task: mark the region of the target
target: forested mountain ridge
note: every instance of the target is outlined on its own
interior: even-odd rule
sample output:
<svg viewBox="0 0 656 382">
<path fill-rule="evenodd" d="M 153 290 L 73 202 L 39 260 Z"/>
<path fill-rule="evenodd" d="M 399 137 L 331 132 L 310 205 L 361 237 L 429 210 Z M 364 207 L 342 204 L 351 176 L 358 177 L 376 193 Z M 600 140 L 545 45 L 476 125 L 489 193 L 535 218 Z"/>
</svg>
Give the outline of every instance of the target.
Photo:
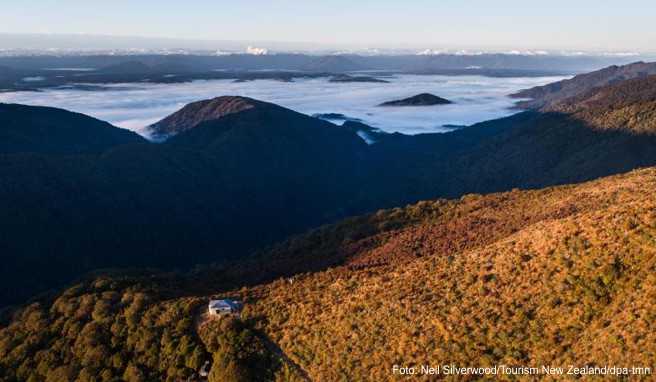
<svg viewBox="0 0 656 382">
<path fill-rule="evenodd" d="M 635 134 L 656 134 L 656 74 L 624 81 L 608 86 L 595 88 L 573 97 L 555 103 L 543 109 L 545 111 L 567 113 L 580 120 L 585 121 L 595 128 L 605 130 L 623 131 Z"/>
<path fill-rule="evenodd" d="M 529 98 L 529 100 L 519 102 L 518 106 L 522 108 L 531 109 L 537 109 L 550 106 L 553 104 L 589 91 L 593 89 L 619 83 L 623 81 L 635 78 L 642 78 L 656 74 L 656 63 L 635 62 L 635 63 L 620 66 L 614 65 L 595 71 L 588 73 L 579 74 L 570 79 L 528 89 L 512 94 L 517 98 Z"/>
<path fill-rule="evenodd" d="M 197 80 L 226 79 L 246 80 L 255 79 L 275 79 L 288 81 L 297 78 L 327 77 L 364 70 L 388 73 L 427 73 L 451 75 L 477 75 L 502 77 L 564 75 L 592 70 L 615 63 L 629 63 L 629 58 L 591 56 L 582 57 L 548 56 L 528 56 L 508 54 L 457 55 L 453 54 L 427 55 L 369 55 L 347 54 L 330 55 L 286 54 L 281 53 L 264 55 L 238 54 L 218 55 L 205 53 L 197 54 L 101 54 L 65 55 L 0 55 L 0 90 L 24 90 L 33 91 L 65 86 L 74 87 L 80 84 L 80 77 L 84 77 L 84 84 L 137 83 L 145 81 L 156 83 L 181 83 Z M 39 81 L 24 81 L 38 76 Z"/>
</svg>

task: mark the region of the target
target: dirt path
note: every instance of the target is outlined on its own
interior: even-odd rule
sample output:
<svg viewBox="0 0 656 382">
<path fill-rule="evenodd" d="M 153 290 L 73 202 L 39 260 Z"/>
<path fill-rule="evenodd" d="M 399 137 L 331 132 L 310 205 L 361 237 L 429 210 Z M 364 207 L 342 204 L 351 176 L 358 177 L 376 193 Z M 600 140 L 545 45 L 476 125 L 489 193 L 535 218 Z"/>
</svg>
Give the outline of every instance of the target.
<svg viewBox="0 0 656 382">
<path fill-rule="evenodd" d="M 195 315 L 194 322 L 194 327 L 197 334 L 200 338 L 200 330 L 204 324 L 205 325 L 209 320 L 209 315 L 207 311 L 207 307 L 206 305 L 202 305 L 197 311 Z"/>
<path fill-rule="evenodd" d="M 298 364 L 288 357 L 280 347 L 276 343 L 272 341 L 263 333 L 256 332 L 266 347 L 268 351 L 277 356 L 295 372 L 300 377 L 307 382 L 312 382 L 312 381 L 307 372 Z M 195 330 L 198 336 L 200 336 L 200 329 L 212 319 L 208 314 L 206 305 L 202 305 L 195 314 L 194 325 Z"/>
<path fill-rule="evenodd" d="M 268 350 L 279 357 L 306 382 L 312 382 L 311 378 L 310 378 L 308 373 L 298 364 L 288 357 L 280 347 L 276 343 L 272 341 L 266 336 L 263 334 L 260 336 Z"/>
</svg>

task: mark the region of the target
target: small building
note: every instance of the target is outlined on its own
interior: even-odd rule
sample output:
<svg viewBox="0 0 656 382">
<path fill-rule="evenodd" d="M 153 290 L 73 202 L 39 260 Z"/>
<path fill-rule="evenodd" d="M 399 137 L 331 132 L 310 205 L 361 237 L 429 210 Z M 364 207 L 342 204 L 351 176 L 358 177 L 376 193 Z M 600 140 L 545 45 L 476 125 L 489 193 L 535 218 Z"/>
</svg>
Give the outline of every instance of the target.
<svg viewBox="0 0 656 382">
<path fill-rule="evenodd" d="M 208 307 L 208 312 L 210 316 L 227 315 L 234 315 L 239 314 L 242 308 L 241 302 L 231 299 L 222 299 L 220 300 L 210 300 Z"/>
</svg>

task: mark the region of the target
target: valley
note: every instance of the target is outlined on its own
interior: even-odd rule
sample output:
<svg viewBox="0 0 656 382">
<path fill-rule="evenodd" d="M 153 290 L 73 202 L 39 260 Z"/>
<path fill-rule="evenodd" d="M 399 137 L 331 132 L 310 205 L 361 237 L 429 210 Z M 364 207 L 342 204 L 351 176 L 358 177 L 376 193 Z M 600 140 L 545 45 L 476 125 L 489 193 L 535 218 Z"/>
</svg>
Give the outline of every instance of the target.
<svg viewBox="0 0 656 382">
<path fill-rule="evenodd" d="M 384 131 L 352 119 L 338 125 L 265 101 L 242 96 L 223 96 L 191 103 L 148 127 L 156 142 L 86 115 L 48 107 L 0 103 L 0 244 L 4 263 L 0 271 L 0 381 L 203 380 L 203 365 L 210 365 L 208 381 L 398 380 L 395 370 L 444 365 L 459 367 L 559 367 L 595 365 L 647 368 L 654 364 L 656 233 L 656 124 L 656 75 L 636 75 L 621 80 L 603 79 L 608 73 L 635 73 L 631 68 L 615 68 L 588 75 L 598 80 L 562 97 L 550 90 L 549 102 L 522 112 L 441 133 L 405 134 Z M 235 298 L 245 305 L 238 315 L 209 320 L 200 326 L 198 316 L 210 299 Z M 460 374 L 439 374 L 439 380 L 463 380 Z M 429 372 L 417 379 L 433 380 Z"/>
</svg>

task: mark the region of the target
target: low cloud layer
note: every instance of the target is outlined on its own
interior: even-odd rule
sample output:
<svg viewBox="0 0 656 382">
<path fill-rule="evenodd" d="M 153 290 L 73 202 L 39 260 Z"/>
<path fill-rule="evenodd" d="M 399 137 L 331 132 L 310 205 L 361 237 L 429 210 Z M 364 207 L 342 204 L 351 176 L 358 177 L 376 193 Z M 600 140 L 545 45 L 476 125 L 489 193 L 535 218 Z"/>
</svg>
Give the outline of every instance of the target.
<svg viewBox="0 0 656 382">
<path fill-rule="evenodd" d="M 517 90 L 551 82 L 561 78 L 552 77 L 530 78 L 493 78 L 476 76 L 398 75 L 387 79 L 391 83 L 329 83 L 326 78 L 308 79 L 298 79 L 290 83 L 271 80 L 261 80 L 239 83 L 228 80 L 199 81 L 179 84 L 139 84 L 111 85 L 101 91 L 63 90 L 48 90 L 41 92 L 0 93 L 0 102 L 17 103 L 58 107 L 87 114 L 125 128 L 144 134 L 146 127 L 191 102 L 223 95 L 240 95 L 275 103 L 309 115 L 320 113 L 340 113 L 386 131 L 411 134 L 448 131 L 443 125 L 467 125 L 512 114 L 513 100 L 505 96 Z M 428 92 L 455 102 L 451 105 L 424 107 L 376 107 L 383 102 L 407 97 L 424 92 Z"/>
</svg>

